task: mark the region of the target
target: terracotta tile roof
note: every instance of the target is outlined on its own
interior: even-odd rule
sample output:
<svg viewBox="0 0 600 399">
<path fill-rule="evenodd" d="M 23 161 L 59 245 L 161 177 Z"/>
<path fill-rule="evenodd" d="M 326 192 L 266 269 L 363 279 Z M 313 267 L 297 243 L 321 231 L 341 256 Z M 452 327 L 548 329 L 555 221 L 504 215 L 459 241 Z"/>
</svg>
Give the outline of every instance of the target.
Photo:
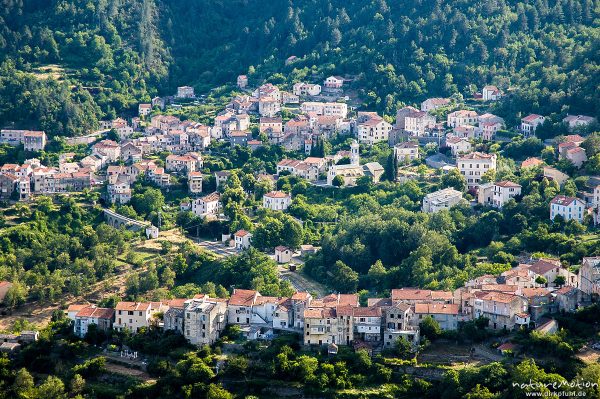
<svg viewBox="0 0 600 399">
<path fill-rule="evenodd" d="M 234 234 L 235 237 L 243 237 L 249 234 L 251 234 L 247 231 L 242 229 L 240 230 L 239 230 L 235 233 Z"/>
<path fill-rule="evenodd" d="M 565 286 L 561 288 L 555 291 L 554 290 L 554 294 L 559 295 L 563 295 L 574 294 L 577 290 L 577 288 L 572 286 Z"/>
<path fill-rule="evenodd" d="M 90 306 L 82 309 L 76 315 L 76 317 L 88 317 L 93 318 L 112 319 L 115 313 L 115 310 L 111 308 L 98 308 L 94 306 Z"/>
<path fill-rule="evenodd" d="M 550 292 L 545 288 L 523 288 L 521 291 L 522 296 L 527 297 L 525 298 L 530 298 L 538 296 L 545 296 L 549 295 Z"/>
<path fill-rule="evenodd" d="M 272 191 L 263 195 L 270 198 L 284 198 L 289 197 L 289 194 L 286 193 L 281 191 Z"/>
<path fill-rule="evenodd" d="M 257 291 L 253 290 L 235 289 L 233 293 L 229 300 L 229 305 L 242 306 L 251 306 L 254 302 L 256 297 L 259 295 Z"/>
<path fill-rule="evenodd" d="M 452 300 L 453 296 L 452 292 L 446 291 L 435 291 L 418 289 L 410 288 L 403 288 L 399 289 L 393 289 L 391 295 L 393 301 L 410 300 Z"/>
<path fill-rule="evenodd" d="M 307 292 L 296 292 L 292 295 L 291 299 L 294 300 L 304 301 L 308 299 L 310 294 Z"/>
<path fill-rule="evenodd" d="M 531 114 L 527 116 L 523 118 L 522 117 L 522 121 L 528 123 L 534 122 L 536 120 L 540 118 L 542 118 L 542 116 L 537 114 Z"/>
<path fill-rule="evenodd" d="M 336 310 L 333 308 L 309 308 L 304 310 L 304 318 L 314 318 L 318 319 L 331 318 L 336 318 Z"/>
<path fill-rule="evenodd" d="M 515 187 L 520 187 L 522 186 L 518 184 L 510 181 L 506 181 L 500 181 L 495 183 L 496 186 L 505 187 L 509 188 L 510 187 L 517 188 Z"/>
<path fill-rule="evenodd" d="M 207 195 L 201 198 L 202 201 L 206 202 L 210 202 L 219 201 L 220 199 L 220 195 L 218 192 L 214 192 L 212 193 Z"/>
<path fill-rule="evenodd" d="M 551 259 L 541 259 L 529 266 L 529 270 L 539 275 L 545 274 L 554 269 L 559 268 L 560 270 L 561 265 L 559 260 Z"/>
<path fill-rule="evenodd" d="M 67 309 L 67 312 L 73 312 L 77 311 L 77 312 L 83 309 L 92 306 L 88 304 L 71 304 L 73 305 L 69 305 Z"/>
<path fill-rule="evenodd" d="M 367 300 L 367 304 L 370 308 L 372 306 L 387 307 L 392 305 L 392 301 L 391 298 L 368 298 Z"/>
<path fill-rule="evenodd" d="M 415 303 L 415 314 L 444 314 L 457 315 L 459 311 L 459 304 L 439 304 L 419 303 Z"/>
<path fill-rule="evenodd" d="M 151 303 L 147 302 L 130 302 L 122 301 L 116 304 L 115 310 L 132 311 L 145 311 L 150 309 L 151 307 Z"/>
<path fill-rule="evenodd" d="M 354 317 L 381 317 L 382 315 L 382 311 L 381 307 L 377 306 L 369 306 L 367 307 L 357 307 L 352 309 L 354 309 L 353 314 Z"/>
</svg>

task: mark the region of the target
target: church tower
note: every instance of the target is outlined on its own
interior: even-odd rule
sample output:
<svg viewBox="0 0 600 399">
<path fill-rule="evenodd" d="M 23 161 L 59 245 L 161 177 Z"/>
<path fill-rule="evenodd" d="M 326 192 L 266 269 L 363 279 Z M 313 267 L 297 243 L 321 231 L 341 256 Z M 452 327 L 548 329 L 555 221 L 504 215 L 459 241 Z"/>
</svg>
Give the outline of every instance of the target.
<svg viewBox="0 0 600 399">
<path fill-rule="evenodd" d="M 350 163 L 354 166 L 358 166 L 359 164 L 359 146 L 358 141 L 354 140 L 351 145 Z"/>
</svg>

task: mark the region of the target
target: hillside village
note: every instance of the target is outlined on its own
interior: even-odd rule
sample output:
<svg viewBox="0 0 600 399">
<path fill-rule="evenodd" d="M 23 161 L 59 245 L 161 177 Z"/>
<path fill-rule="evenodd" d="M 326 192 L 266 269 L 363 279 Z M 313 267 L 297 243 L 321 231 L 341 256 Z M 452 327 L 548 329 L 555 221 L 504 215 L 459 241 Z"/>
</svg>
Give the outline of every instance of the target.
<svg viewBox="0 0 600 399">
<path fill-rule="evenodd" d="M 223 205 L 224 189 L 236 171 L 206 166 L 216 148 L 248 148 L 251 154 L 266 146 L 282 148 L 286 156 L 275 163 L 276 173 L 270 174 L 264 169 L 255 179 L 264 183 L 263 195 L 255 197 L 256 207 L 284 213 L 296 201 L 292 191 L 277 184 L 289 175 L 316 187 L 340 189 L 364 186 L 373 187 L 385 179 L 405 183 L 433 173 L 456 184 L 424 194 L 421 212 L 434 213 L 460 205 L 498 209 L 522 198 L 522 183 L 505 179 L 495 179 L 499 167 L 496 143 L 506 143 L 515 137 L 532 138 L 546 119 L 541 115 L 524 115 L 519 126 L 507 126 L 502 118 L 491 113 L 473 111 L 454 98 L 430 98 L 421 103 L 420 109 L 409 106 L 398 108 L 395 119 L 372 112 L 358 111 L 343 100 L 347 79 L 331 75 L 321 84 L 298 82 L 289 93 L 270 83 L 251 88 L 246 75 L 239 75 L 236 82 L 239 91 L 209 125 L 180 118 L 164 111 L 182 108 L 178 104 L 198 100 L 191 86 L 178 87 L 176 95 L 139 104 L 137 117 L 103 122 L 101 134 L 79 142 L 90 146 L 84 154 L 59 153 L 58 165 L 46 166 L 33 157 L 20 164 L 3 164 L 0 169 L 1 198 L 13 201 L 30 201 L 37 196 L 99 190 L 106 206 L 117 211 L 135 196 L 135 183 L 141 181 L 166 193 L 184 190 L 186 199 L 178 204 L 180 212 L 190 212 L 202 222 L 219 221 L 230 227 L 221 234 L 222 245 L 242 252 L 253 246 L 253 224 L 235 222 Z M 418 288 L 394 288 L 388 297 L 368 298 L 361 307 L 358 294 L 332 294 L 319 299 L 301 290 L 288 297 L 263 296 L 257 290 L 235 289 L 229 298 L 214 298 L 202 293 L 192 298 L 148 302 L 119 302 L 114 309 L 85 305 L 70 305 L 67 311 L 76 335 L 84 337 L 91 323 L 104 330 L 137 332 L 144 327 L 156 326 L 182 334 L 192 345 L 213 345 L 228 325 L 238 325 L 247 339 L 271 339 L 281 332 L 299 332 L 305 345 L 327 345 L 335 352 L 338 345 L 356 345 L 376 350 L 393 347 L 400 337 L 417 347 L 420 341 L 419 325 L 430 317 L 445 331 L 456 330 L 461 323 L 482 318 L 488 319 L 488 329 L 510 331 L 526 328 L 555 332 L 558 324 L 547 316 L 559 312 L 570 312 L 591 303 L 593 296 L 600 294 L 600 257 L 583 257 L 577 274 L 563 265 L 559 259 L 541 258 L 526 260 L 498 275 L 481 275 L 453 291 Z M 518 168 L 560 190 L 576 173 L 580 177 L 589 161 L 583 143 L 598 121 L 585 115 L 567 115 L 561 120 L 568 134 L 547 142 L 542 152 L 524 159 Z M 567 195 L 557 194 L 548 202 L 547 219 L 600 225 L 600 176 L 590 176 Z M 34 152 L 43 151 L 48 140 L 44 132 L 2 129 L 0 142 Z M 279 264 L 290 264 L 302 245 L 302 257 L 319 250 L 306 241 L 288 245 L 262 245 Z M 473 97 L 478 109 L 485 109 L 505 95 L 498 87 L 489 85 Z M 364 162 L 361 156 L 382 145 L 392 149 L 386 166 L 376 161 Z M 327 155 L 323 142 L 346 139 L 344 147 Z M 562 162 L 562 171 L 544 161 L 548 156 Z M 145 229 L 149 239 L 158 237 L 158 228 Z M 120 223 L 114 227 L 134 228 L 138 224 Z"/>
</svg>

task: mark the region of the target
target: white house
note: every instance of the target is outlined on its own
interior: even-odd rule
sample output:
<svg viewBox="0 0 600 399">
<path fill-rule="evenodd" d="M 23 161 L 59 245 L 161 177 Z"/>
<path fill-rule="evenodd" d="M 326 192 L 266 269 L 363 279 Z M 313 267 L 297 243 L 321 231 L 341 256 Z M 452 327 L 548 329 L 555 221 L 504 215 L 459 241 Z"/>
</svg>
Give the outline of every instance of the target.
<svg viewBox="0 0 600 399">
<path fill-rule="evenodd" d="M 521 130 L 523 134 L 527 137 L 533 135 L 538 126 L 544 123 L 546 117 L 536 114 L 531 114 L 521 119 Z"/>
<path fill-rule="evenodd" d="M 396 159 L 399 164 L 408 163 L 414 160 L 419 158 L 419 146 L 417 142 L 404 142 L 394 145 L 394 154 Z"/>
<path fill-rule="evenodd" d="M 74 334 L 82 338 L 87 334 L 90 325 L 95 324 L 100 331 L 108 331 L 112 326 L 115 314 L 115 310 L 111 308 L 100 308 L 93 306 L 89 306 L 82 309 L 75 315 L 74 324 Z"/>
<path fill-rule="evenodd" d="M 516 196 L 519 196 L 521 193 L 522 186 L 516 183 L 509 181 L 499 181 L 494 184 L 493 190 L 493 194 L 492 205 L 498 208 L 502 208 L 507 201 Z"/>
<path fill-rule="evenodd" d="M 220 195 L 217 191 L 212 193 L 206 196 L 196 199 L 192 203 L 192 212 L 198 216 L 202 217 L 213 216 L 218 216 L 221 208 Z"/>
<path fill-rule="evenodd" d="M 240 250 L 247 249 L 251 246 L 251 242 L 252 234 L 249 232 L 245 230 L 238 230 L 234 235 L 235 248 Z"/>
<path fill-rule="evenodd" d="M 193 98 L 194 96 L 194 88 L 189 86 L 182 86 L 177 88 L 177 93 L 176 97 L 179 98 Z"/>
<path fill-rule="evenodd" d="M 460 172 L 465 178 L 469 189 L 477 187 L 483 175 L 490 170 L 496 170 L 496 160 L 497 158 L 495 154 L 489 154 L 478 152 L 468 154 L 457 157 L 457 165 Z"/>
<path fill-rule="evenodd" d="M 338 76 L 331 76 L 327 78 L 326 78 L 324 82 L 324 87 L 328 89 L 331 89 L 338 90 L 342 88 L 344 83 L 344 79 L 342 77 Z"/>
<path fill-rule="evenodd" d="M 138 105 L 138 114 L 140 117 L 149 115 L 151 112 L 152 108 L 151 104 L 146 104 L 142 103 Z"/>
<path fill-rule="evenodd" d="M 316 115 L 333 116 L 338 116 L 342 118 L 347 118 L 347 104 L 343 103 L 333 102 L 303 102 L 300 107 L 302 113 L 306 114 L 311 113 L 315 113 Z"/>
<path fill-rule="evenodd" d="M 285 192 L 279 191 L 272 191 L 263 195 L 263 207 L 273 210 L 278 210 L 283 211 L 287 209 L 291 203 L 291 196 Z"/>
<path fill-rule="evenodd" d="M 428 112 L 445 106 L 449 104 L 450 103 L 450 99 L 446 98 L 430 98 L 422 102 L 420 107 L 421 111 Z"/>
<path fill-rule="evenodd" d="M 483 88 L 482 93 L 482 99 L 485 101 L 496 101 L 500 99 L 502 95 L 501 91 L 495 86 L 491 85 L 488 85 Z"/>
<path fill-rule="evenodd" d="M 291 261 L 293 255 L 293 251 L 289 248 L 285 246 L 277 246 L 275 249 L 275 259 L 278 263 L 282 264 L 287 263 Z"/>
<path fill-rule="evenodd" d="M 473 126 L 478 123 L 478 116 L 477 112 L 468 110 L 459 110 L 448 114 L 447 117 L 447 123 L 448 127 L 454 128 L 460 126 L 467 125 L 471 125 Z"/>
<path fill-rule="evenodd" d="M 592 117 L 583 115 L 566 115 L 568 116 L 563 119 L 563 123 L 567 124 L 569 129 L 574 129 L 578 127 L 585 126 L 587 126 L 596 121 L 596 119 Z"/>
<path fill-rule="evenodd" d="M 120 301 L 115 308 L 115 319 L 113 327 L 115 330 L 122 331 L 126 330 L 133 333 L 137 333 L 141 327 L 150 327 L 152 316 L 163 309 L 161 302 L 156 303 L 152 302 L 130 302 Z"/>
<path fill-rule="evenodd" d="M 433 213 L 444 209 L 448 209 L 462 201 L 462 193 L 452 188 L 445 188 L 428 194 L 424 197 L 422 207 L 422 211 L 428 213 Z"/>
<path fill-rule="evenodd" d="M 446 140 L 446 144 L 451 150 L 452 155 L 455 156 L 462 154 L 466 154 L 472 152 L 472 146 L 469 140 L 463 137 L 447 136 Z"/>
<path fill-rule="evenodd" d="M 558 195 L 552 199 L 550 203 L 550 219 L 552 220 L 559 215 L 563 217 L 565 221 L 572 220 L 576 220 L 583 223 L 585 212 L 585 203 L 581 200 L 577 198 L 562 195 Z"/>
<path fill-rule="evenodd" d="M 389 131 L 392 129 L 392 125 L 388 123 L 380 116 L 374 112 L 358 112 L 357 125 L 356 123 L 358 142 L 370 145 L 383 141 L 387 141 L 389 136 Z"/>
<path fill-rule="evenodd" d="M 321 92 L 321 86 L 317 84 L 313 84 L 301 82 L 293 84 L 293 93 L 297 96 L 318 96 Z"/>
</svg>

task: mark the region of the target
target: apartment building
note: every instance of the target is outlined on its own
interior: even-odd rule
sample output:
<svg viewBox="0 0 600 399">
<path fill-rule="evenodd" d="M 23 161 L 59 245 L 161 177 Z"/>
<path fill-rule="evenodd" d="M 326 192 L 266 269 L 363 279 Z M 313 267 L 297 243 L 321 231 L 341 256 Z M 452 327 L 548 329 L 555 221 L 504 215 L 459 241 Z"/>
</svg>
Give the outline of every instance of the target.
<svg viewBox="0 0 600 399">
<path fill-rule="evenodd" d="M 343 103 L 331 102 L 303 102 L 300 107 L 302 113 L 306 114 L 313 113 L 317 115 L 333 116 L 337 116 L 345 119 L 347 116 L 347 104 Z"/>
<path fill-rule="evenodd" d="M 284 192 L 280 191 L 272 191 L 263 195 L 263 208 L 271 209 L 275 211 L 277 210 L 284 211 L 290 206 L 292 199 L 290 195 Z"/>
<path fill-rule="evenodd" d="M 115 308 L 115 319 L 113 328 L 118 331 L 128 331 L 132 333 L 138 332 L 141 328 L 150 326 L 154 315 L 164 309 L 160 302 L 128 302 L 122 301 L 117 304 Z"/>
<path fill-rule="evenodd" d="M 456 330 L 458 326 L 459 304 L 433 303 L 416 303 L 414 306 L 414 317 L 413 322 L 417 327 L 424 318 L 430 316 L 439 323 L 441 330 Z"/>
<path fill-rule="evenodd" d="M 457 158 L 457 165 L 460 172 L 465 178 L 469 189 L 477 187 L 481 181 L 481 177 L 488 171 L 496 169 L 496 162 L 497 158 L 495 154 L 487 154 L 479 152 L 473 152 L 473 153 L 462 155 Z"/>
<path fill-rule="evenodd" d="M 414 136 L 425 136 L 430 130 L 435 127 L 436 123 L 436 118 L 424 111 L 410 111 L 404 118 L 404 130 L 408 132 Z"/>
<path fill-rule="evenodd" d="M 185 303 L 184 312 L 184 336 L 190 343 L 198 346 L 211 345 L 219 338 L 226 325 L 227 307 L 226 302 L 219 300 L 211 299 L 207 296 L 200 299 L 191 299 Z"/>
<path fill-rule="evenodd" d="M 489 319 L 489 327 L 495 330 L 500 329 L 512 330 L 516 327 L 529 325 L 529 317 L 521 317 L 527 314 L 527 302 L 525 299 L 513 294 L 504 293 L 492 291 L 488 292 L 484 291 L 474 293 L 473 304 L 473 314 L 474 318 L 484 317 Z"/>
<path fill-rule="evenodd" d="M 452 188 L 445 188 L 428 194 L 423 198 L 422 211 L 426 213 L 434 213 L 444 209 L 448 209 L 455 205 L 459 203 L 463 200 L 461 192 L 456 190 Z"/>
<path fill-rule="evenodd" d="M 359 142 L 370 146 L 383 141 L 388 142 L 389 132 L 392 128 L 391 124 L 387 123 L 381 116 L 374 112 L 359 112 L 356 122 L 357 137 Z"/>
<path fill-rule="evenodd" d="M 476 111 L 464 110 L 460 110 L 449 113 L 447 116 L 447 123 L 448 127 L 453 128 L 460 126 L 468 125 L 475 126 L 478 122 L 478 115 Z"/>
<path fill-rule="evenodd" d="M 396 159 L 399 164 L 404 164 L 409 163 L 419 158 L 419 146 L 417 142 L 402 142 L 395 145 L 393 149 Z"/>
<path fill-rule="evenodd" d="M 99 308 L 95 306 L 87 306 L 77 312 L 74 318 L 74 333 L 79 337 L 84 338 L 88 331 L 91 324 L 95 325 L 98 330 L 106 332 L 112 328 L 115 314 L 115 310 L 110 308 Z"/>
<path fill-rule="evenodd" d="M 553 221 L 555 217 L 560 215 L 565 221 L 574 220 L 582 222 L 584 218 L 586 209 L 584 202 L 578 198 L 561 195 L 558 195 L 550 201 L 550 219 Z"/>
<path fill-rule="evenodd" d="M 188 191 L 192 194 L 199 194 L 202 192 L 203 176 L 201 172 L 198 171 L 188 172 Z"/>
<path fill-rule="evenodd" d="M 472 146 L 470 142 L 467 138 L 461 137 L 451 136 L 446 137 L 446 144 L 451 150 L 451 154 L 454 156 L 458 156 L 458 155 L 470 153 L 472 150 Z"/>
<path fill-rule="evenodd" d="M 353 308 L 352 316 L 353 334 L 353 338 L 356 339 L 367 342 L 380 342 L 383 322 L 383 313 L 381 307 L 373 306 L 368 306 L 366 307 L 359 307 Z"/>
</svg>

